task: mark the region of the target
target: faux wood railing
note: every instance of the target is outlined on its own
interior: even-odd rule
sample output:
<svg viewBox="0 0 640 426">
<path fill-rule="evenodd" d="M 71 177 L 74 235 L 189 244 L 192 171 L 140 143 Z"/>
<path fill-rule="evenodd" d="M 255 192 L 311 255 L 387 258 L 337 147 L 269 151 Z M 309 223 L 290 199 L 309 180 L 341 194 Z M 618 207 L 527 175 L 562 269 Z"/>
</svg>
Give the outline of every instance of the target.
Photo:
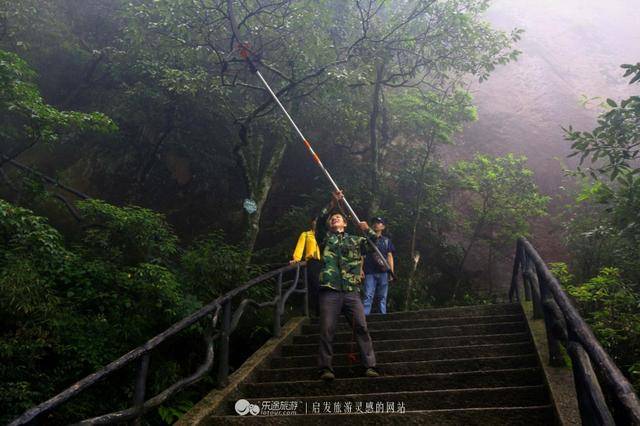
<svg viewBox="0 0 640 426">
<path fill-rule="evenodd" d="M 10 423 L 10 426 L 22 425 L 41 420 L 43 415 L 53 410 L 106 377 L 134 362 L 138 362 L 133 402 L 130 408 L 83 420 L 78 423 L 84 425 L 119 423 L 138 419 L 151 409 L 157 407 L 173 395 L 202 378 L 213 367 L 214 355 L 218 355 L 218 367 L 217 378 L 219 386 L 225 386 L 229 372 L 229 336 L 236 328 L 247 307 L 261 308 L 270 307 L 274 308 L 273 335 L 278 337 L 281 332 L 281 322 L 287 300 L 292 293 L 302 293 L 304 297 L 303 309 L 304 315 L 308 316 L 307 270 L 305 261 L 283 267 L 260 276 L 251 280 L 218 298 L 133 350 L 107 365 L 102 369 L 82 379 L 48 400 L 28 410 Z M 193 374 L 178 381 L 151 398 L 145 400 L 146 381 L 148 376 L 150 354 L 160 345 L 197 322 L 208 320 L 204 335 L 205 347 L 205 361 Z M 233 309 L 232 299 L 261 284 L 275 286 L 275 298 L 270 301 L 259 303 L 249 298 L 245 298 Z M 282 277 L 289 272 L 294 274 L 294 278 L 285 282 Z"/>
<path fill-rule="evenodd" d="M 582 425 L 640 425 L 640 403 L 630 383 L 603 348 L 591 330 L 531 243 L 524 238 L 520 238 L 517 242 L 512 278 L 509 294 L 510 301 L 516 300 L 520 301 L 519 282 L 519 271 L 521 273 L 524 290 L 525 300 L 532 301 L 534 318 L 544 320 L 548 342 L 550 365 L 562 367 L 565 363 L 559 344 L 564 346 L 571 360 Z"/>
</svg>

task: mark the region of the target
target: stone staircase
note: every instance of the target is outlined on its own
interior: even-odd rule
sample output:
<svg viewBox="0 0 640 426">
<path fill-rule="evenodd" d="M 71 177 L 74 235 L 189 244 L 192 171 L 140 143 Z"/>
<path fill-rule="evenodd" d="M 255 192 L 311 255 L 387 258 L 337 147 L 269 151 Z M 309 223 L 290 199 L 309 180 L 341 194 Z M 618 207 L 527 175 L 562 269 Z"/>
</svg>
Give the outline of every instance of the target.
<svg viewBox="0 0 640 426">
<path fill-rule="evenodd" d="M 241 386 L 239 392 L 247 411 L 252 405 L 261 409 L 259 415 L 238 415 L 236 411 L 238 397 L 223 403 L 217 415 L 208 417 L 204 424 L 351 424 L 508 425 L 546 425 L 558 423 L 525 316 L 519 304 L 501 304 L 450 308 L 369 316 L 368 321 L 381 377 L 365 378 L 361 365 L 351 363 L 347 355 L 351 347 L 351 328 L 343 318 L 339 324 L 334 345 L 334 365 L 336 380 L 326 383 L 317 379 L 317 365 L 318 327 L 317 320 L 310 320 L 289 344 L 282 345 L 278 355 L 254 375 L 252 381 Z"/>
</svg>

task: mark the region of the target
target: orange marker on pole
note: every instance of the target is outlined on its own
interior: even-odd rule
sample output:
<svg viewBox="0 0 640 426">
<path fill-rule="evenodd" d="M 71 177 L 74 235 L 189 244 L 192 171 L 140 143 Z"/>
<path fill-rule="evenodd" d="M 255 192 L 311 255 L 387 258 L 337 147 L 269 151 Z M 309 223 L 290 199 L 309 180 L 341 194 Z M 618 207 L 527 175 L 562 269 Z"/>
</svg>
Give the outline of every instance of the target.
<svg viewBox="0 0 640 426">
<path fill-rule="evenodd" d="M 251 59 L 250 50 L 247 44 L 240 44 L 240 54 L 248 63 L 251 71 L 257 75 L 264 85 L 276 103 L 280 108 L 294 128 L 307 148 L 312 157 L 328 180 L 335 191 L 340 191 L 338 186 L 322 163 L 319 157 L 287 111 Z M 356 223 L 359 224 L 360 220 L 348 201 L 343 196 L 342 200 L 348 212 Z M 376 244 L 368 238 L 367 239 L 372 247 L 384 262 L 389 272 L 394 275 L 387 261 L 386 257 L 381 254 Z"/>
</svg>

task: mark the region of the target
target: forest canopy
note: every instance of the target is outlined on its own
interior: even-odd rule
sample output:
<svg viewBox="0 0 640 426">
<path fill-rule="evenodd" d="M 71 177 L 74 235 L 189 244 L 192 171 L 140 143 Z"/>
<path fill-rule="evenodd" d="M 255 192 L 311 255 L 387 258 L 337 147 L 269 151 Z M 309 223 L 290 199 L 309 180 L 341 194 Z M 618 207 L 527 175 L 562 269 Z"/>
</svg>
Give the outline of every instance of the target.
<svg viewBox="0 0 640 426">
<path fill-rule="evenodd" d="M 491 78 L 496 69 L 518 59 L 522 29 L 497 30 L 483 18 L 491 2 L 484 0 L 250 0 L 238 2 L 229 0 L 0 0 L 0 263 L 0 411 L 5 422 L 138 345 L 200 307 L 261 272 L 289 262 L 296 237 L 329 199 L 331 189 L 287 120 L 239 52 L 241 44 L 250 50 L 251 56 L 362 218 L 383 216 L 396 246 L 398 281 L 390 291 L 390 310 L 492 302 L 506 299 L 505 284 L 498 278 L 518 236 L 529 235 L 533 221 L 546 215 L 550 197 L 541 193 L 526 158 L 516 153 L 499 156 L 470 152 L 466 158 L 445 159 L 442 148 L 455 142 L 467 124 L 478 119 L 470 87 Z M 567 138 L 581 161 L 593 160 L 593 169 L 577 169 L 586 186 L 574 211 L 589 210 L 566 220 L 568 243 L 576 260 L 569 268 L 558 266 L 568 288 L 597 325 L 596 330 L 634 375 L 640 370 L 626 355 L 638 354 L 639 340 L 625 341 L 616 327 L 630 318 L 637 322 L 638 266 L 638 97 L 610 102 L 593 132 L 567 130 Z M 116 377 L 118 387 L 80 398 L 51 418 L 60 423 L 125 404 L 122 393 L 133 393 L 132 384 Z M 149 392 L 164 389 L 196 364 L 194 357 L 177 361 L 168 352 L 159 358 Z M 171 423 L 215 381 L 213 376 L 151 414 L 151 423 Z M 246 329 L 247 341 L 238 344 L 243 354 L 266 340 L 268 318 L 256 312 Z M 196 325 L 179 343 L 199 352 Z M 635 85 L 640 75 L 638 64 L 624 67 Z M 604 318 L 597 312 L 616 303 L 615 314 Z M 603 297 L 598 287 L 613 289 Z"/>
</svg>

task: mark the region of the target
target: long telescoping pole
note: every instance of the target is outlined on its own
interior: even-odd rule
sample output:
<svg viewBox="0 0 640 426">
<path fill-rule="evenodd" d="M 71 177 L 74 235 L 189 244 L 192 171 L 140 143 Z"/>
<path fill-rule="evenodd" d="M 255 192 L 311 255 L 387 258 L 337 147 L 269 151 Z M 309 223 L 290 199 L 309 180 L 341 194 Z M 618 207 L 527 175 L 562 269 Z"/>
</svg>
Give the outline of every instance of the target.
<svg viewBox="0 0 640 426">
<path fill-rule="evenodd" d="M 243 45 L 241 45 L 241 55 L 246 59 L 249 64 L 251 71 L 257 75 L 264 85 L 274 100 L 283 112 L 302 140 L 315 162 L 329 181 L 335 191 L 340 191 L 338 186 L 312 147 L 286 109 L 282 104 L 265 79 L 250 58 L 248 49 Z M 342 200 L 348 212 L 352 217 L 355 223 L 359 224 L 360 220 L 346 198 L 343 197 Z M 381 253 L 378 247 L 371 239 L 367 238 L 370 244 L 384 262 L 387 269 L 393 275 L 391 268 L 386 258 Z"/>
</svg>

